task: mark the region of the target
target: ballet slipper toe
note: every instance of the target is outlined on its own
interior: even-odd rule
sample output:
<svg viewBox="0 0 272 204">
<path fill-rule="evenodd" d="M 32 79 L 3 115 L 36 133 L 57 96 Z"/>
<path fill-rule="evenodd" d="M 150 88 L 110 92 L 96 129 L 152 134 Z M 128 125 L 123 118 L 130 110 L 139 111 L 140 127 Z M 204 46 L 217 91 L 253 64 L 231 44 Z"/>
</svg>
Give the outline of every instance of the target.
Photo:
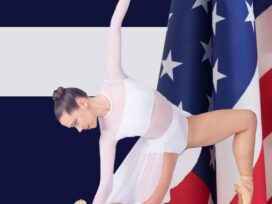
<svg viewBox="0 0 272 204">
<path fill-rule="evenodd" d="M 87 204 L 87 202 L 85 200 L 81 199 L 77 201 L 73 204 Z"/>
<path fill-rule="evenodd" d="M 252 197 L 253 193 L 253 181 L 252 176 L 241 176 L 241 179 L 236 183 L 234 185 L 235 192 L 238 194 L 238 204 L 251 204 Z"/>
</svg>

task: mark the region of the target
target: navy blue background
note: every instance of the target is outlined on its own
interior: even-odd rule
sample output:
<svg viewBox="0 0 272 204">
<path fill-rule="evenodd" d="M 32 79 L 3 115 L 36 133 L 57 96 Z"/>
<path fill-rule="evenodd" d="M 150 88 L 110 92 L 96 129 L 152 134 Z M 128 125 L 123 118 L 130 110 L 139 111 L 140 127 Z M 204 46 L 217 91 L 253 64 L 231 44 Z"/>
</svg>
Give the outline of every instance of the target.
<svg viewBox="0 0 272 204">
<path fill-rule="evenodd" d="M 0 104 L 1 120 L 0 151 L 1 164 L 0 173 L 0 185 L 1 189 L 0 198 L 0 203 L 13 204 L 23 203 L 32 204 L 69 204 L 81 198 L 86 199 L 90 204 L 96 192 L 99 182 L 99 165 L 100 165 L 98 140 L 99 138 L 99 125 L 96 129 L 79 132 L 74 128 L 67 128 L 63 126 L 56 120 L 53 110 L 53 102 L 51 97 L 0 97 Z M 138 137 L 124 139 L 118 142 L 116 156 L 115 171 L 138 138 Z"/>
<path fill-rule="evenodd" d="M 0 2 L 0 27 L 44 27 L 89 27 L 87 26 L 96 27 L 108 27 L 113 13 L 118 1 L 119 0 L 83 0 L 77 1 L 73 0 L 48 0 L 44 1 L 30 0 L 8 0 Z M 144 27 L 156 27 L 167 26 L 168 17 L 171 1 L 172 0 L 131 0 L 129 8 L 123 22 L 123 26 L 131 26 L 135 27 L 139 26 Z"/>
</svg>

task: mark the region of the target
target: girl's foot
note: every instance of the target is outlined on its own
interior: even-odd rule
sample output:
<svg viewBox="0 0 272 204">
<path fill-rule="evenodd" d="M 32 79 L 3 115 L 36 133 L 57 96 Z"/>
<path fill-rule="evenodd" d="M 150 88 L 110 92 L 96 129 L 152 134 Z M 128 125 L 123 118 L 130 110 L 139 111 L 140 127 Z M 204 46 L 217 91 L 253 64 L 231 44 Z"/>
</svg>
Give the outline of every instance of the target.
<svg viewBox="0 0 272 204">
<path fill-rule="evenodd" d="M 253 193 L 253 177 L 251 176 L 241 176 L 240 180 L 236 183 L 234 185 L 235 192 L 238 194 L 238 204 L 251 204 Z"/>
</svg>

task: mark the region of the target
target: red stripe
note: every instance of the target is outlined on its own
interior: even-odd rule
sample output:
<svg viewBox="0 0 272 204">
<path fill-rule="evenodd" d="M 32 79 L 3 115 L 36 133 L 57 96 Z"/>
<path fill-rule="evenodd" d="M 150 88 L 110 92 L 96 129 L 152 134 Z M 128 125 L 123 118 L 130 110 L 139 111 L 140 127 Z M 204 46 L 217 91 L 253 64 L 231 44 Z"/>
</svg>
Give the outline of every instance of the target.
<svg viewBox="0 0 272 204">
<path fill-rule="evenodd" d="M 265 139 L 272 131 L 272 69 L 271 67 L 269 71 L 268 71 L 261 77 L 260 82 L 260 88 L 261 106 L 262 124 L 263 138 Z"/>
<path fill-rule="evenodd" d="M 260 89 L 261 105 L 262 125 L 263 141 L 272 131 L 272 89 L 272 66 L 260 79 Z M 268 202 L 266 203 L 272 204 L 272 199 L 271 194 L 269 199 L 268 197 Z M 268 166 L 267 168 L 272 169 L 272 166 Z M 266 172 L 266 174 L 271 174 L 271 172 Z"/>
<path fill-rule="evenodd" d="M 202 180 L 202 179 L 193 172 L 190 172 L 179 185 L 172 189 L 171 189 L 170 193 L 171 199 L 169 203 L 170 204 L 175 204 L 188 203 L 193 204 L 208 203 L 208 201 L 210 196 L 210 192 L 208 186 Z"/>
<path fill-rule="evenodd" d="M 266 197 L 266 184 L 265 169 L 264 154 L 264 150 L 263 146 L 262 146 L 259 157 L 254 167 L 254 189 L 253 200 L 252 204 L 267 204 Z"/>
<path fill-rule="evenodd" d="M 272 204 L 272 197 L 268 200 L 267 204 Z"/>
</svg>

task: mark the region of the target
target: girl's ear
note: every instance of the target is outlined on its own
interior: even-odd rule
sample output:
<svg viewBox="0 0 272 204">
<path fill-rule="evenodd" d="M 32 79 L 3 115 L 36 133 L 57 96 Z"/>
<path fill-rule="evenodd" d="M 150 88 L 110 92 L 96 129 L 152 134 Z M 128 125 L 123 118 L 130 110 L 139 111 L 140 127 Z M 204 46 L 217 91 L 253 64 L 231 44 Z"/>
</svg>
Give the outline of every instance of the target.
<svg viewBox="0 0 272 204">
<path fill-rule="evenodd" d="M 81 97 L 77 97 L 76 99 L 77 103 L 80 107 L 85 107 L 89 104 L 88 103 L 86 99 Z"/>
<path fill-rule="evenodd" d="M 75 100 L 77 104 L 77 105 L 81 107 L 82 105 L 82 98 L 78 97 L 76 97 Z"/>
</svg>

